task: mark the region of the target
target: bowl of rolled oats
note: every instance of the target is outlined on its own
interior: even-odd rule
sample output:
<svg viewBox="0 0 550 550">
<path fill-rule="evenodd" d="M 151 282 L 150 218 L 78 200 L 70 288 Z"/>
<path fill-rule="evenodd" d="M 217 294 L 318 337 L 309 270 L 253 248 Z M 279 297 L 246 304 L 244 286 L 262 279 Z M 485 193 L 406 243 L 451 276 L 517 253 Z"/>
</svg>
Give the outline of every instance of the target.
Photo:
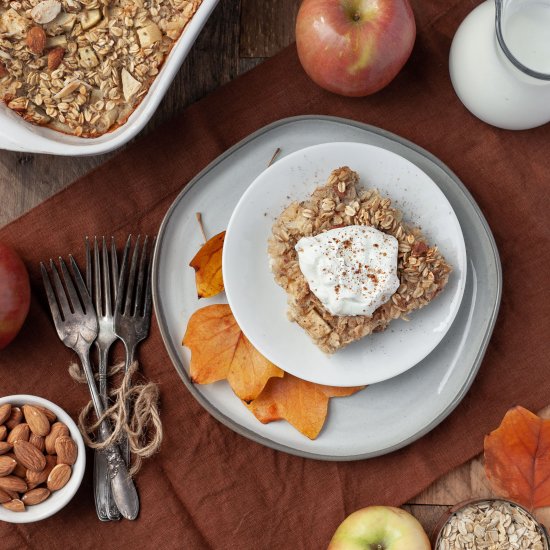
<svg viewBox="0 0 550 550">
<path fill-rule="evenodd" d="M 437 535 L 434 546 L 434 550 L 549 550 L 549 545 L 548 535 L 544 526 L 536 520 L 530 512 L 520 505 L 514 502 L 502 499 L 482 499 L 461 503 L 451 508 L 442 520 L 443 524 Z"/>
<path fill-rule="evenodd" d="M 99 154 L 119 147 L 137 134 L 150 119 L 218 0 L 51 0 L 0 0 L 0 148 L 64 155 Z"/>
</svg>

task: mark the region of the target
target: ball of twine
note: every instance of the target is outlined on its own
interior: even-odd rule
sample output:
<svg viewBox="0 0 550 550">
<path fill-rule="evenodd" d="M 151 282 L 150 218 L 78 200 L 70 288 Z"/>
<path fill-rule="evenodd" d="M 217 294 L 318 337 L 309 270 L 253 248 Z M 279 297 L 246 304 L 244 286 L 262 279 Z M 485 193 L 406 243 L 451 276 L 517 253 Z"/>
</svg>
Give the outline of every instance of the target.
<svg viewBox="0 0 550 550">
<path fill-rule="evenodd" d="M 134 361 L 125 373 L 119 386 L 112 388 L 109 392 L 109 400 L 112 405 L 106 409 L 100 418 L 96 417 L 92 401 L 87 404 L 79 414 L 78 425 L 86 445 L 93 449 L 102 450 L 114 443 L 120 442 L 124 437 L 128 439 L 132 462 L 129 475 L 133 476 L 140 470 L 143 459 L 150 457 L 159 451 L 163 436 L 163 431 L 158 408 L 159 394 L 158 386 L 152 382 L 131 381 L 138 368 L 138 362 Z M 112 430 L 112 434 L 106 441 L 98 441 L 94 436 L 103 420 L 109 420 Z M 69 372 L 74 381 L 81 383 L 88 383 L 80 365 L 74 363 L 69 366 Z M 107 375 L 110 379 L 123 372 L 125 364 L 121 362 L 108 368 Z"/>
</svg>

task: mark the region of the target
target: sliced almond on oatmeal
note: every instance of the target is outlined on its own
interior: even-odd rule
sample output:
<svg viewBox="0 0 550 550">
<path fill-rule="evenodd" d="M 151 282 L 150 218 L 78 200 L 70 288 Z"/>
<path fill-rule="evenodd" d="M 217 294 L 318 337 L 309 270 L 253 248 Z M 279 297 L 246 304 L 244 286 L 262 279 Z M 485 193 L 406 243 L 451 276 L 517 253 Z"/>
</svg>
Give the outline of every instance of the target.
<svg viewBox="0 0 550 550">
<path fill-rule="evenodd" d="M 148 47 L 161 40 L 162 40 L 162 34 L 158 26 L 154 22 L 150 22 L 145 26 L 138 29 L 137 32 L 140 44 L 142 48 Z"/>
<path fill-rule="evenodd" d="M 31 11 L 31 16 L 36 23 L 43 25 L 51 22 L 57 17 L 61 10 L 61 3 L 56 0 L 43 0 L 36 5 Z"/>
<path fill-rule="evenodd" d="M 51 48 L 57 47 L 61 47 L 65 49 L 67 48 L 67 39 L 65 35 L 57 35 L 59 36 L 47 37 L 46 44 L 46 48 L 50 49 Z"/>
<path fill-rule="evenodd" d="M 82 13 L 80 17 L 80 22 L 83 30 L 87 30 L 93 27 L 99 23 L 102 18 L 102 12 L 98 9 L 90 9 L 92 10 L 87 10 Z"/>
<path fill-rule="evenodd" d="M 47 30 L 52 31 L 52 35 L 55 28 L 59 28 L 65 33 L 70 33 L 75 25 L 77 18 L 76 14 L 72 13 L 61 12 L 56 18 L 47 25 Z"/>
<path fill-rule="evenodd" d="M 77 79 L 70 82 L 65 85 L 58 93 L 53 96 L 54 99 L 61 99 L 71 94 L 79 88 L 81 84 L 81 81 Z"/>
<path fill-rule="evenodd" d="M 85 46 L 78 49 L 79 56 L 82 64 L 83 65 L 89 68 L 95 67 L 99 64 L 99 60 L 96 54 L 92 48 L 88 46 Z"/>
<path fill-rule="evenodd" d="M 124 96 L 125 100 L 128 101 L 139 91 L 141 87 L 141 83 L 137 80 L 124 68 L 123 68 L 121 72 L 121 78 Z"/>
</svg>

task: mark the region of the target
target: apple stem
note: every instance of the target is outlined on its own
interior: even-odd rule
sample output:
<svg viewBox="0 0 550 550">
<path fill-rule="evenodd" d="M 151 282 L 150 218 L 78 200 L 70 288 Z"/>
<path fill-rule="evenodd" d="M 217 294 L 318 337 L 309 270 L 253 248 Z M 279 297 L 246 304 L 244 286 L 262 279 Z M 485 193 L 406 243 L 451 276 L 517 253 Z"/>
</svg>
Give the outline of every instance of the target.
<svg viewBox="0 0 550 550">
<path fill-rule="evenodd" d="M 355 12 L 352 17 L 353 21 L 357 22 L 360 21 L 361 17 L 359 13 L 360 12 Z"/>
</svg>

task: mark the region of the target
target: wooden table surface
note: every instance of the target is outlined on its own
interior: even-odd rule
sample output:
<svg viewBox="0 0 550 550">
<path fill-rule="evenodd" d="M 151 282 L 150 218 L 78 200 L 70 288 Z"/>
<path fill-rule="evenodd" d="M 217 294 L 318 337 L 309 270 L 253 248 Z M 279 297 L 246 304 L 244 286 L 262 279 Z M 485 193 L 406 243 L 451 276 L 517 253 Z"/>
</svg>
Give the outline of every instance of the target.
<svg viewBox="0 0 550 550">
<path fill-rule="evenodd" d="M 187 58 L 160 107 L 145 130 L 147 132 L 204 95 L 260 63 L 294 40 L 294 22 L 300 0 L 220 0 L 219 4 Z M 110 155 L 103 155 L 92 157 L 70 158 L 0 151 L 0 227 L 32 208 L 77 178 L 105 161 Z M 420 520 L 429 533 L 448 506 L 467 499 L 491 495 L 480 460 L 476 459 L 438 481 L 408 504 L 407 508 Z"/>
</svg>

